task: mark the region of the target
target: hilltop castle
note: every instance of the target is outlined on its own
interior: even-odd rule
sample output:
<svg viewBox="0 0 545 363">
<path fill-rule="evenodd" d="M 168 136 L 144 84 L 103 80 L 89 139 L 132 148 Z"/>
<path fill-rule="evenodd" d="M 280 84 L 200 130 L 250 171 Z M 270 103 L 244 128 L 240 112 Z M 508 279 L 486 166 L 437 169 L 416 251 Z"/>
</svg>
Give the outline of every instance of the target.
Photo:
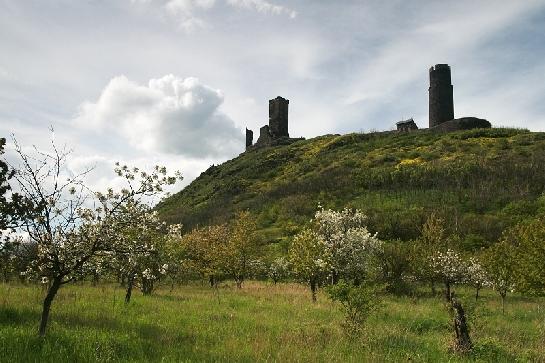
<svg viewBox="0 0 545 363">
<path fill-rule="evenodd" d="M 261 127 L 259 137 L 255 144 L 253 144 L 253 131 L 246 128 L 246 150 L 264 146 L 270 146 L 290 143 L 297 140 L 301 140 L 303 138 L 290 138 L 288 128 L 288 114 L 289 100 L 279 96 L 269 101 L 269 124 Z"/>
<path fill-rule="evenodd" d="M 437 64 L 429 69 L 429 130 L 432 131 L 444 132 L 477 128 L 490 128 L 491 124 L 487 120 L 473 117 L 454 118 L 453 86 L 451 79 L 451 67 L 447 64 Z M 290 138 L 288 130 L 288 114 L 289 100 L 279 96 L 269 101 L 269 124 L 260 128 L 259 138 L 255 144 L 253 144 L 253 131 L 246 128 L 246 150 L 249 150 L 265 146 L 272 146 L 291 143 L 304 138 Z M 396 122 L 397 132 L 411 132 L 419 130 L 418 126 L 412 118 Z"/>
</svg>

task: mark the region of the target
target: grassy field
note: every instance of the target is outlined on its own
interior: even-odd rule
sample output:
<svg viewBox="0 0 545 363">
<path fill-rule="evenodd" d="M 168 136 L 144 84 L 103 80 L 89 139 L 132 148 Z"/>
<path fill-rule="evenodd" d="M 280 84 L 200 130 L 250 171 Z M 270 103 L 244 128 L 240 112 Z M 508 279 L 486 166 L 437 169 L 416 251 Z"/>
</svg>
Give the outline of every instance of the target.
<svg viewBox="0 0 545 363">
<path fill-rule="evenodd" d="M 341 327 L 342 311 L 322 294 L 314 305 L 306 288 L 296 284 L 280 284 L 276 286 L 262 282 L 248 282 L 241 291 L 226 283 L 215 290 L 204 285 L 182 286 L 171 291 L 166 287 L 147 297 L 136 294 L 128 307 L 123 302 L 124 291 L 116 285 L 72 286 L 62 288 L 54 304 L 47 338 L 41 339 L 36 334 L 43 292 L 38 286 L 0 284 L 0 362 L 19 362 L 160 361 L 172 362 L 209 361 L 346 362 L 379 361 L 491 361 L 545 361 L 545 317 L 542 310 L 543 300 L 512 296 L 508 298 L 505 315 L 501 311 L 500 301 L 493 291 L 485 291 L 479 303 L 473 303 L 470 290 L 460 291 L 469 313 L 475 349 L 471 356 L 461 357 L 449 351 L 453 335 L 449 313 L 439 297 L 422 297 L 416 298 L 384 296 L 381 309 L 369 319 L 365 336 L 357 339 L 345 338 Z"/>
</svg>

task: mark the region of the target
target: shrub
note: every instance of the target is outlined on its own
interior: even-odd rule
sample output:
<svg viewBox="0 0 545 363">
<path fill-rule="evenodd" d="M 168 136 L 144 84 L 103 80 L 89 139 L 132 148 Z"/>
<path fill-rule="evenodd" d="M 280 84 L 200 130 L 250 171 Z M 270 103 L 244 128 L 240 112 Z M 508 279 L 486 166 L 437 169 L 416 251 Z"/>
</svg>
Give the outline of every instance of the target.
<svg viewBox="0 0 545 363">
<path fill-rule="evenodd" d="M 342 280 L 336 284 L 327 287 L 326 291 L 331 299 L 338 302 L 342 305 L 345 315 L 345 320 L 342 326 L 347 334 L 352 337 L 360 335 L 364 328 L 364 323 L 372 312 L 378 308 L 379 304 L 379 300 L 376 288 L 364 285 L 355 286 Z"/>
</svg>

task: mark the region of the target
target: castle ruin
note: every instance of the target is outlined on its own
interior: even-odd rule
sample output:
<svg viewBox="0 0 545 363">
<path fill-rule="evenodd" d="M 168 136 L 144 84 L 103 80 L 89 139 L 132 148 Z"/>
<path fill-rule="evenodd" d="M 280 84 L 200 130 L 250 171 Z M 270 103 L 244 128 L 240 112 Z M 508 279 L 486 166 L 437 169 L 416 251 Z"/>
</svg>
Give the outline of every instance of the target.
<svg viewBox="0 0 545 363">
<path fill-rule="evenodd" d="M 301 138 L 294 139 L 289 137 L 288 124 L 288 114 L 289 100 L 279 96 L 269 101 L 269 123 L 260 128 L 259 136 L 255 144 L 252 144 L 253 140 L 253 131 L 246 128 L 246 150 L 254 149 L 258 147 L 286 144 L 301 139 Z"/>
<path fill-rule="evenodd" d="M 248 147 L 251 147 L 253 143 L 253 131 L 246 128 L 246 149 L 248 149 Z"/>
<path fill-rule="evenodd" d="M 451 77 L 451 67 L 447 64 L 437 64 L 429 69 L 429 129 L 419 129 L 413 118 L 396 122 L 396 131 L 385 131 L 389 132 L 412 132 L 426 130 L 437 132 L 447 132 L 480 128 L 490 128 L 491 124 L 487 120 L 474 117 L 465 117 L 454 119 L 453 87 Z M 252 150 L 261 147 L 288 144 L 304 138 L 290 138 L 288 130 L 288 114 L 289 100 L 279 96 L 269 101 L 269 123 L 260 128 L 258 140 L 253 145 L 253 131 L 246 128 L 246 150 Z"/>
</svg>

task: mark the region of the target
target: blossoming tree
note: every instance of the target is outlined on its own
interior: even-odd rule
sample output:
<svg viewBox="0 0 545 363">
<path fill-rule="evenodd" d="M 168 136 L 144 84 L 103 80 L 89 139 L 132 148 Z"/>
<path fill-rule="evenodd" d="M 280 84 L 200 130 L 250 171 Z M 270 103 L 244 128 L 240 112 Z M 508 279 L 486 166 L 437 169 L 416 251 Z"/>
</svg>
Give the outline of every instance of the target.
<svg viewBox="0 0 545 363">
<path fill-rule="evenodd" d="M 41 280 L 49 285 L 44 299 L 39 330 L 40 335 L 45 335 L 50 309 L 58 290 L 64 285 L 81 278 L 90 271 L 99 271 L 98 266 L 116 250 L 119 235 L 130 221 L 120 217 L 124 207 L 131 203 L 139 203 L 162 192 L 165 185 L 173 184 L 177 178 L 173 176 L 168 176 L 165 168 L 156 167 L 153 172 L 148 173 L 118 165 L 115 170 L 118 176 L 125 180 L 127 187 L 118 192 L 110 189 L 105 193 L 94 193 L 85 184 L 85 176 L 92 171 L 89 168 L 78 174 L 71 173 L 67 166 L 67 161 L 71 151 L 65 148 L 60 149 L 52 142 L 50 152 L 39 151 L 35 148 L 33 153 L 28 153 L 14 140 L 20 163 L 14 176 L 24 197 L 28 199 L 36 208 L 35 212 L 23 220 L 22 229 L 37 247 L 37 256 L 29 265 L 26 273 L 27 277 Z"/>
<path fill-rule="evenodd" d="M 476 301 L 479 297 L 479 293 L 482 288 L 490 285 L 489 279 L 485 269 L 484 268 L 481 261 L 476 257 L 471 257 L 468 262 L 467 266 L 466 275 L 466 282 L 473 286 L 476 290 L 475 297 Z"/>
<path fill-rule="evenodd" d="M 289 263 L 286 257 L 278 257 L 271 262 L 268 268 L 268 272 L 267 274 L 269 278 L 273 281 L 275 285 L 280 281 L 286 278 L 289 274 Z"/>
<path fill-rule="evenodd" d="M 365 225 L 366 217 L 361 211 L 346 208 L 341 211 L 321 208 L 316 213 L 311 228 L 304 230 L 294 238 L 290 251 L 290 262 L 296 274 L 304 277 L 310 283 L 314 300 L 316 287 L 321 277 L 326 275 L 331 278 L 331 283 L 336 284 L 341 278 L 353 284 L 358 285 L 365 281 L 374 266 L 373 260 L 382 247 L 382 242 L 373 234 L 368 231 Z"/>
<path fill-rule="evenodd" d="M 382 242 L 378 239 L 376 234 L 370 233 L 365 225 L 367 217 L 359 210 L 353 210 L 345 207 L 342 211 L 336 211 L 329 209 L 320 208 L 315 215 L 315 227 L 316 231 L 320 237 L 325 243 L 331 259 L 331 279 L 334 284 L 341 278 L 351 281 L 357 285 L 364 280 L 366 276 L 370 271 L 372 259 L 382 247 Z"/>
<path fill-rule="evenodd" d="M 303 230 L 298 234 L 294 238 L 288 252 L 289 259 L 294 275 L 309 284 L 311 291 L 313 303 L 316 301 L 316 294 L 319 283 L 327 276 L 331 268 L 331 256 L 326 242 L 317 232 L 308 228 Z"/>
<path fill-rule="evenodd" d="M 125 226 L 117 236 L 110 264 L 126 278 L 126 290 L 125 303 L 130 302 L 133 286 L 138 283 L 145 296 L 151 294 L 155 283 L 171 269 L 175 268 L 176 263 L 174 254 L 175 249 L 170 246 L 173 242 L 174 238 L 179 236 L 180 230 L 179 225 L 172 225 L 167 228 L 166 223 L 160 220 L 156 211 L 152 211 L 148 205 L 133 203 L 127 203 L 122 209 L 119 218 L 125 220 Z"/>
<path fill-rule="evenodd" d="M 453 284 L 461 282 L 464 280 L 466 268 L 465 263 L 459 253 L 451 249 L 447 249 L 445 252 L 437 251 L 430 257 L 430 265 L 435 273 L 442 281 L 445 285 L 445 297 L 447 301 L 451 301 L 451 288 Z"/>
</svg>

